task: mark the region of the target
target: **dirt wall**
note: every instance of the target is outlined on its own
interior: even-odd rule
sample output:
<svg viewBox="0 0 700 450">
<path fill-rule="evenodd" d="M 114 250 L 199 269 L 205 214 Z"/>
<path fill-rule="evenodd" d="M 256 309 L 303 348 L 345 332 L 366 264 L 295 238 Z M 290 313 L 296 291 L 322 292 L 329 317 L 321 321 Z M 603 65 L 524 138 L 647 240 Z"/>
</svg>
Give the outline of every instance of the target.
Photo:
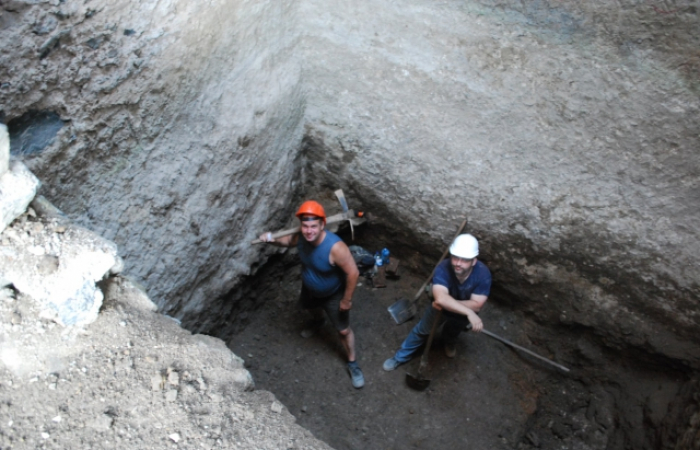
<svg viewBox="0 0 700 450">
<path fill-rule="evenodd" d="M 313 179 L 319 192 L 335 179 L 378 212 L 397 236 L 412 234 L 440 251 L 463 218 L 469 218 L 469 229 L 482 240 L 482 257 L 488 259 L 501 292 L 545 323 L 584 325 L 614 347 L 630 344 L 698 366 L 700 354 L 696 330 L 698 326 L 698 198 L 696 194 L 699 164 L 697 126 L 699 106 L 697 60 L 697 4 L 657 5 L 640 2 L 440 2 L 333 4 L 304 1 L 299 14 L 312 34 L 305 36 L 305 79 L 312 79 L 307 112 L 306 171 L 330 176 Z"/>
<path fill-rule="evenodd" d="M 50 145 L 23 159 L 44 182 L 44 193 L 76 221 L 117 242 L 129 272 L 145 284 L 159 307 L 197 331 L 213 327 L 231 293 L 266 257 L 247 243 L 258 231 L 282 226 L 304 189 L 309 194 L 340 186 L 359 203 L 380 213 L 384 224 L 426 247 L 441 248 L 463 217 L 468 217 L 501 292 L 519 299 L 518 305 L 547 323 L 579 324 L 594 330 L 611 346 L 632 345 L 698 366 L 698 296 L 698 139 L 697 2 L 658 4 L 639 2 L 426 2 L 364 2 L 360 4 L 311 0 L 278 2 L 214 1 L 204 4 L 180 1 L 64 2 L 58 1 L 3 1 L 0 31 L 4 49 L 0 71 L 2 115 L 9 124 L 31 111 L 56 112 L 65 123 Z"/>
<path fill-rule="evenodd" d="M 181 1 L 64 2 L 2 1 L 0 35 L 3 43 L 0 100 L 9 127 L 24 116 L 37 117 L 32 111 L 50 111 L 65 123 L 55 138 L 23 159 L 44 182 L 43 193 L 74 220 L 117 242 L 128 271 L 144 284 L 163 312 L 190 319 L 190 325 L 206 319 L 212 300 L 231 289 L 250 272 L 250 267 L 259 257 L 258 252 L 246 244 L 255 228 L 275 218 L 269 211 L 286 207 L 297 186 L 295 160 L 301 137 L 304 108 L 294 32 L 289 31 L 295 14 L 294 2 L 213 1 L 205 3 Z M 41 127 L 37 120 L 26 125 L 29 135 Z"/>
</svg>

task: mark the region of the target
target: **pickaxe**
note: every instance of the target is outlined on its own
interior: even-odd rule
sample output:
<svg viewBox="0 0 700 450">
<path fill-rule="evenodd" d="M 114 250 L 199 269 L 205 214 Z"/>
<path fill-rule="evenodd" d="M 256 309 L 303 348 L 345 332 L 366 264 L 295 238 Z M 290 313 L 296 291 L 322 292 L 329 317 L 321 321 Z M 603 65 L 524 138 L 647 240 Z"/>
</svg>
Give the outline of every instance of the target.
<svg viewBox="0 0 700 450">
<path fill-rule="evenodd" d="M 326 225 L 338 224 L 347 220 L 350 225 L 352 238 L 354 241 L 354 225 L 359 225 L 365 222 L 364 213 L 360 211 L 356 211 L 349 208 L 342 189 L 335 190 L 335 194 L 338 199 L 344 212 L 326 217 Z M 302 227 L 299 226 L 283 230 L 272 233 L 272 238 L 275 239 L 296 233 L 300 231 Z M 253 240 L 250 244 L 257 244 L 265 242 L 258 239 Z"/>
</svg>

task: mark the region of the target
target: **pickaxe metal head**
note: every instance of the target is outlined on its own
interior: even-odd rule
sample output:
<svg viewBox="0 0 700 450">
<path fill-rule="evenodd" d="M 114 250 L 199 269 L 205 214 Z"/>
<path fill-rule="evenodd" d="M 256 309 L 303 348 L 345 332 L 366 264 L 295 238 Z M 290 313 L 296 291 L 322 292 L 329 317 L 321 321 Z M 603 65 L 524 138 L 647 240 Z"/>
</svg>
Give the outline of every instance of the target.
<svg viewBox="0 0 700 450">
<path fill-rule="evenodd" d="M 350 217 L 348 205 L 342 189 L 339 189 L 334 192 L 339 201 L 341 206 L 344 213 L 348 214 L 348 221 L 350 225 L 351 231 L 351 237 L 354 242 L 354 228 L 352 218 Z"/>
</svg>

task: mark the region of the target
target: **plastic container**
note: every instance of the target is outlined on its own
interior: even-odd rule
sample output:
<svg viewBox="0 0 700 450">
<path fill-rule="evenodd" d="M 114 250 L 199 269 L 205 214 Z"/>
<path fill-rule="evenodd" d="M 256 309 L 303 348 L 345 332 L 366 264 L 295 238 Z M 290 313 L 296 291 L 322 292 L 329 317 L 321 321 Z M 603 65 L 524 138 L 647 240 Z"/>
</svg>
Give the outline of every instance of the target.
<svg viewBox="0 0 700 450">
<path fill-rule="evenodd" d="M 389 248 L 383 248 L 381 252 L 382 261 L 383 265 L 388 265 L 390 262 L 390 251 L 387 249 Z"/>
<path fill-rule="evenodd" d="M 378 267 L 383 266 L 383 260 L 381 255 L 380 255 L 378 251 L 375 255 L 375 265 Z"/>
</svg>

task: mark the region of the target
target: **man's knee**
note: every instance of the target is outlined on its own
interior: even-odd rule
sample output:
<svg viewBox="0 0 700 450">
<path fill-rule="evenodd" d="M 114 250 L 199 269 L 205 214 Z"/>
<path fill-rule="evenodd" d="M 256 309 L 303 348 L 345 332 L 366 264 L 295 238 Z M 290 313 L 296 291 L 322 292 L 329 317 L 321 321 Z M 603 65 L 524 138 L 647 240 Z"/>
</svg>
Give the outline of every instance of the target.
<svg viewBox="0 0 700 450">
<path fill-rule="evenodd" d="M 343 336 L 348 336 L 351 332 L 352 331 L 350 327 L 347 328 L 339 331 L 339 334 Z"/>
</svg>

